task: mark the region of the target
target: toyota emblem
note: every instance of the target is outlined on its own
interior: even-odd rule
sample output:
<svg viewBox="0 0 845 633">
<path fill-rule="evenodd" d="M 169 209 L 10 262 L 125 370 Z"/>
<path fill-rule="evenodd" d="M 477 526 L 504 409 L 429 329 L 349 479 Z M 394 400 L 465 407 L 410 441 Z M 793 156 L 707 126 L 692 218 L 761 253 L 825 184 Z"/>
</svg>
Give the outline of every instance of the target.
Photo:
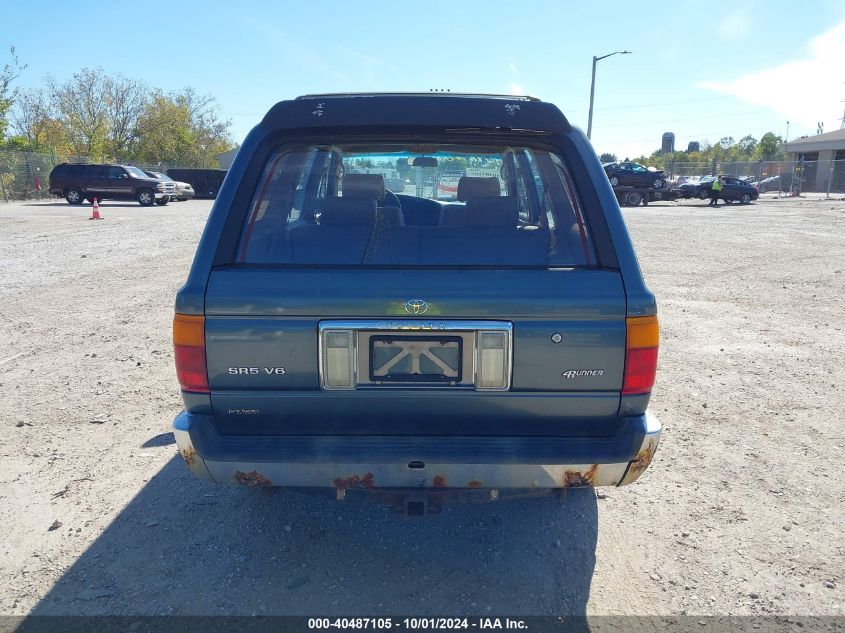
<svg viewBox="0 0 845 633">
<path fill-rule="evenodd" d="M 427 302 L 423 300 L 416 299 L 407 301 L 404 305 L 404 308 L 407 313 L 415 315 L 421 315 L 427 312 L 429 306 Z"/>
</svg>

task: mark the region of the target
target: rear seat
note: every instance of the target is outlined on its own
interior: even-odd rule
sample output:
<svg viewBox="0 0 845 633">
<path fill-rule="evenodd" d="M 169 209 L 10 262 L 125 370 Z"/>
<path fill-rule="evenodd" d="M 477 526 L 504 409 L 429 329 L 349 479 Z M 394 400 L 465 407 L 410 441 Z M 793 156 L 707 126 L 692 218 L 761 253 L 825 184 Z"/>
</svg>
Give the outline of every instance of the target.
<svg viewBox="0 0 845 633">
<path fill-rule="evenodd" d="M 292 259 L 294 263 L 309 263 L 346 264 L 360 262 L 371 233 L 377 209 L 375 200 L 363 198 L 346 198 L 330 197 L 325 199 L 320 216 L 320 224 L 307 224 L 291 227 L 289 237 Z"/>
<path fill-rule="evenodd" d="M 498 197 L 501 193 L 499 179 L 495 177 L 473 177 L 463 176 L 458 180 L 457 201 L 466 202 L 471 199 L 482 197 Z M 461 204 L 448 204 L 443 207 L 441 214 L 441 222 L 443 226 L 466 226 L 466 206 Z"/>
<path fill-rule="evenodd" d="M 373 234 L 372 244 L 365 263 L 378 264 L 415 265 L 419 263 L 420 252 L 420 227 L 405 225 L 402 211 L 397 207 L 388 206 L 378 208 L 379 224 Z"/>
<path fill-rule="evenodd" d="M 461 226 L 443 226 L 421 230 L 420 251 L 420 263 L 436 265 L 445 262 L 453 264 L 481 264 L 543 265 L 547 262 L 549 250 L 549 230 L 531 227 L 526 230 L 518 228 L 519 203 L 515 197 L 471 197 L 465 205 L 465 224 Z"/>
<path fill-rule="evenodd" d="M 518 228 L 518 202 L 515 197 L 487 196 L 472 196 L 461 206 L 461 224 L 435 227 L 405 226 L 400 208 L 390 206 L 378 208 L 376 193 L 379 176 L 355 183 L 363 186 L 347 191 L 345 182 L 344 197 L 325 198 L 318 223 L 291 227 L 289 234 L 289 246 L 293 263 L 355 264 L 359 262 L 375 265 L 440 265 L 444 264 L 491 265 L 542 265 L 547 262 L 549 250 L 549 230 L 532 227 Z M 499 188 L 498 179 L 473 179 L 469 180 L 489 181 L 470 190 L 475 193 Z"/>
</svg>

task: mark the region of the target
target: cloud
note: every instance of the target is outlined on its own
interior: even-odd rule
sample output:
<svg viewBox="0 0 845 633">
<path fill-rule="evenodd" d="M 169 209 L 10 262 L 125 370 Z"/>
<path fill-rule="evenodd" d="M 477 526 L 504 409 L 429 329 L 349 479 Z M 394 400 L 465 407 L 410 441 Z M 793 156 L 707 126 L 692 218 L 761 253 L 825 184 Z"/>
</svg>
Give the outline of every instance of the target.
<svg viewBox="0 0 845 633">
<path fill-rule="evenodd" d="M 717 32 L 720 38 L 726 40 L 737 40 L 743 37 L 750 31 L 752 24 L 751 20 L 745 11 L 740 9 L 733 12 L 725 17 L 719 24 L 717 28 Z"/>
<path fill-rule="evenodd" d="M 509 70 L 513 73 L 516 74 L 518 73 L 518 68 L 515 62 L 511 61 L 508 65 Z"/>
<path fill-rule="evenodd" d="M 808 45 L 808 56 L 791 60 L 782 64 L 738 77 L 731 81 L 708 81 L 697 83 L 697 87 L 732 96 L 744 102 L 767 107 L 781 114 L 785 120 L 814 130 L 817 122 L 824 121 L 826 130 L 839 129 L 838 119 L 842 116 L 842 100 L 845 80 L 845 66 L 841 62 L 845 57 L 845 20 L 831 29 L 814 38 Z"/>
</svg>

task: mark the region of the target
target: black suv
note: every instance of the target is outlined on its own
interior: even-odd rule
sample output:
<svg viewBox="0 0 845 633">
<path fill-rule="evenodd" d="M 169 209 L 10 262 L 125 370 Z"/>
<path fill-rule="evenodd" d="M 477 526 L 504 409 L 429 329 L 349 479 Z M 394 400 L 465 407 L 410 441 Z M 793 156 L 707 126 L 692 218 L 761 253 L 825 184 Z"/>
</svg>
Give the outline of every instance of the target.
<svg viewBox="0 0 845 633">
<path fill-rule="evenodd" d="M 658 189 L 664 188 L 666 184 L 665 177 L 663 171 L 657 170 L 632 162 L 617 162 L 607 163 L 603 165 L 605 171 L 612 186 L 615 187 L 620 185 Z"/>
<path fill-rule="evenodd" d="M 121 165 L 61 163 L 52 170 L 49 179 L 49 192 L 58 197 L 64 197 L 70 205 L 82 204 L 84 200 L 92 201 L 96 198 L 101 201 L 105 199 L 120 200 L 135 200 L 143 206 L 150 206 L 157 202 L 161 205 L 169 199 L 165 189 L 165 183 L 147 175 L 137 167 Z"/>
</svg>

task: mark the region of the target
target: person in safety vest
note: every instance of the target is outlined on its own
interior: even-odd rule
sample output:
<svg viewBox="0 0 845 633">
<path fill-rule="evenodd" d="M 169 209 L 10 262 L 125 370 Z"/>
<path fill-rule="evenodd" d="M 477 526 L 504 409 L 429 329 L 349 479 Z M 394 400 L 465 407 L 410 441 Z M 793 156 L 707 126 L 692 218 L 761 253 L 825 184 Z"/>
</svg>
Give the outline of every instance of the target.
<svg viewBox="0 0 845 633">
<path fill-rule="evenodd" d="M 711 186 L 710 195 L 711 200 L 710 201 L 709 206 L 718 206 L 718 200 L 722 190 L 722 179 L 719 175 L 713 182 Z"/>
</svg>

